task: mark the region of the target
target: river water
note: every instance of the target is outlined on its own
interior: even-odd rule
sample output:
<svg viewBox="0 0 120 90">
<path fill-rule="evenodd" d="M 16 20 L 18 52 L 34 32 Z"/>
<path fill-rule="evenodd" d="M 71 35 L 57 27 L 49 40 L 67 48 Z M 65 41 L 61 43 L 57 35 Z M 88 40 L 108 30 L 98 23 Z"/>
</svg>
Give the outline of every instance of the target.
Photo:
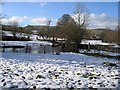
<svg viewBox="0 0 120 90">
<path fill-rule="evenodd" d="M 8 47 L 4 48 L 4 51 L 3 48 L 0 48 L 0 52 L 12 52 L 25 53 L 58 53 L 62 50 L 61 49 L 60 47 L 54 47 L 50 45 L 28 45 L 24 47 L 17 47 L 11 46 L 13 47 Z"/>
</svg>

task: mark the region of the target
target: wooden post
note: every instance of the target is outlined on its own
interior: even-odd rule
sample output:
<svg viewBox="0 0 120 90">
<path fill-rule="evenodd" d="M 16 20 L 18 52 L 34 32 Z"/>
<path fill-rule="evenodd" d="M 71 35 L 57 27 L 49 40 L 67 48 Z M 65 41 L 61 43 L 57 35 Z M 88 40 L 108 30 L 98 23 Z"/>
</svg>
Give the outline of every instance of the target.
<svg viewBox="0 0 120 90">
<path fill-rule="evenodd" d="M 42 45 L 40 43 L 39 49 L 39 53 L 40 53 L 42 49 Z"/>
<path fill-rule="evenodd" d="M 97 48 L 97 44 L 95 45 L 94 43 L 94 54 L 98 51 L 96 50 Z"/>
<path fill-rule="evenodd" d="M 46 46 L 44 44 L 44 55 L 46 52 Z"/>
<path fill-rule="evenodd" d="M 88 45 L 88 51 L 90 51 L 90 42 Z"/>
<path fill-rule="evenodd" d="M 54 48 L 52 44 L 52 54 L 54 54 Z M 53 43 L 52 43 L 53 44 Z"/>
<path fill-rule="evenodd" d="M 3 45 L 3 52 L 5 52 L 5 42 Z"/>
<path fill-rule="evenodd" d="M 26 44 L 25 54 L 26 52 L 27 54 L 28 48 L 28 44 Z"/>
</svg>

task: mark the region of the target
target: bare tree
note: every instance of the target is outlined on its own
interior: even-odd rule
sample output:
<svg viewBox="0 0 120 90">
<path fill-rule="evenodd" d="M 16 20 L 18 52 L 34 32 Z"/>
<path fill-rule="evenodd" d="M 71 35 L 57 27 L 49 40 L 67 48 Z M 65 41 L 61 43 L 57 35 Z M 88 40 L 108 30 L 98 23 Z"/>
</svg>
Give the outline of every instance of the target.
<svg viewBox="0 0 120 90">
<path fill-rule="evenodd" d="M 40 28 L 40 30 L 38 31 L 38 35 L 41 37 L 42 37 L 43 40 L 47 39 L 46 38 L 47 35 L 48 37 L 48 29 L 47 31 L 45 27 L 44 27 Z"/>
<path fill-rule="evenodd" d="M 78 29 L 77 30 L 79 31 L 78 34 L 79 32 L 78 37 L 79 35 L 77 42 L 78 40 L 77 44 L 79 45 L 82 39 L 85 37 L 87 25 L 88 25 L 88 19 L 89 15 L 87 10 L 86 9 L 82 4 L 78 3 L 77 3 L 74 10 L 74 14 L 75 14 L 74 18 L 76 22 Z"/>
<path fill-rule="evenodd" d="M 11 31 L 13 35 L 14 39 L 15 38 L 17 33 L 19 29 L 19 23 L 17 21 L 13 21 L 11 22 L 10 23 L 11 27 L 12 25 L 12 30 Z"/>
<path fill-rule="evenodd" d="M 75 14 L 75 19 L 77 22 L 80 30 L 80 28 L 85 29 L 86 29 L 86 28 L 88 24 L 88 19 L 89 15 L 87 10 L 86 10 L 84 6 L 83 8 L 83 5 L 79 3 L 77 3 L 75 8 L 74 12 L 76 15 Z"/>
<path fill-rule="evenodd" d="M 48 20 L 47 24 L 46 25 L 48 30 L 47 33 L 47 40 L 49 38 L 50 39 L 49 35 L 50 37 L 49 33 L 51 20 Z"/>
<path fill-rule="evenodd" d="M 89 15 L 87 10 L 86 9 L 82 4 L 78 3 L 77 2 L 74 12 L 75 15 L 76 13 L 75 18 L 79 26 L 79 28 L 86 28 L 88 24 L 88 19 Z"/>
</svg>

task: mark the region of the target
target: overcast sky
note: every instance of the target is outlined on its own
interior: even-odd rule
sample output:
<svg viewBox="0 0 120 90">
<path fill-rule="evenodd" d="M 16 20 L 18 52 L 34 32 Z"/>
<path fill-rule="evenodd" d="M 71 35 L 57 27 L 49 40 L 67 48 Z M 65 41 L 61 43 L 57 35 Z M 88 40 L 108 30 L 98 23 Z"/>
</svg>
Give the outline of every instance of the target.
<svg viewBox="0 0 120 90">
<path fill-rule="evenodd" d="M 72 16 L 75 16 L 74 11 L 76 3 L 77 2 L 5 2 L 3 6 L 2 7 L 2 12 L 7 15 L 2 21 L 5 24 L 7 24 L 12 21 L 17 21 L 19 22 L 21 26 L 32 25 L 46 25 L 49 20 L 51 20 L 51 25 L 56 25 L 57 20 L 64 14 L 66 14 L 66 13 Z M 117 26 L 118 16 L 118 3 L 116 2 L 80 2 L 81 6 L 85 8 L 89 13 L 90 28 L 115 28 Z"/>
</svg>

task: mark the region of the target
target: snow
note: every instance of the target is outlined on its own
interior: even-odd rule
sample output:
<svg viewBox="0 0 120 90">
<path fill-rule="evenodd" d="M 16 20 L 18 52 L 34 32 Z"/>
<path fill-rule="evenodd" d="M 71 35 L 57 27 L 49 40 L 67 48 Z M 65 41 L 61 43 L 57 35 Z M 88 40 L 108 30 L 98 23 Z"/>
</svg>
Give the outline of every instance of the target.
<svg viewBox="0 0 120 90">
<path fill-rule="evenodd" d="M 26 39 L 29 35 L 30 37 L 30 39 L 33 40 L 38 40 L 36 39 L 40 37 L 37 35 L 32 34 L 20 33 L 16 33 L 16 36 L 19 37 L 26 37 Z M 10 31 L 8 31 L 0 30 L 0 32 L 3 32 L 5 36 L 13 36 L 12 32 Z"/>
<path fill-rule="evenodd" d="M 14 87 L 21 88 L 34 88 L 32 87 L 41 88 L 68 88 L 72 87 L 77 88 L 87 88 L 92 86 L 94 88 L 117 88 L 119 84 L 118 83 L 119 78 L 118 77 L 118 67 L 112 67 L 104 66 L 101 64 L 105 61 L 107 61 L 118 64 L 120 62 L 119 61 L 112 59 L 102 58 L 98 58 L 90 56 L 82 55 L 83 54 L 69 53 L 65 52 L 60 54 L 61 55 L 45 54 L 38 54 L 22 53 L 4 52 L 3 54 L 2 52 L 2 57 L 0 59 L 0 89 L 1 87 L 6 88 L 16 88 Z"/>
<path fill-rule="evenodd" d="M 79 50 L 80 53 L 98 53 L 103 55 L 104 53 L 104 55 L 115 56 L 119 56 L 120 54 L 120 53 L 116 52 L 111 52 L 99 50 L 96 50 L 92 49 L 89 51 L 85 49 Z"/>
<path fill-rule="evenodd" d="M 116 48 L 120 48 L 120 46 L 116 44 L 113 46 L 110 47 Z"/>
<path fill-rule="evenodd" d="M 119 74 L 118 67 L 115 67 L 105 66 L 101 63 L 106 62 L 110 62 L 119 65 L 119 61 L 118 61 L 114 59 L 102 58 L 90 56 L 87 56 L 79 53 L 75 53 L 61 52 L 60 55 L 46 54 L 37 53 L 37 54 L 29 53 L 25 53 L 5 52 L 0 52 L 1 53 L 0 62 L 0 89 L 3 88 L 34 88 L 32 87 L 41 88 L 68 88 L 72 87 L 77 88 L 91 88 L 89 87 L 98 88 L 117 88 L 119 84 L 118 82 L 119 78 Z M 28 44 L 32 46 L 33 45 L 52 45 L 52 43 L 44 41 L 1 41 L 0 46 L 4 46 L 3 45 L 4 42 L 6 46 L 17 46 L 15 45 L 21 46 L 25 46 Z M 116 53 L 110 53 L 103 51 L 98 51 L 101 53 L 107 54 L 116 55 Z M 88 53 L 94 52 L 92 50 Z"/>
<path fill-rule="evenodd" d="M 13 36 L 12 32 L 10 31 L 4 31 L 0 30 L 0 32 L 2 32 L 7 36 Z"/>
<path fill-rule="evenodd" d="M 96 45 L 115 45 L 112 43 L 105 43 L 101 41 L 103 40 L 84 40 L 84 38 L 81 42 L 81 44 L 85 44 Z"/>
<path fill-rule="evenodd" d="M 116 60 L 112 59 L 102 58 L 102 59 L 97 57 L 89 56 L 81 54 L 71 53 L 66 53 L 68 52 L 64 53 L 59 54 L 61 55 L 46 54 L 37 54 L 23 53 L 19 53 L 5 52 L 6 53 L 2 53 L 2 57 L 4 58 L 4 57 L 8 59 L 16 59 L 17 62 L 17 60 L 22 61 L 31 61 L 43 63 L 53 64 L 57 64 L 61 65 L 66 64 L 64 65 L 75 64 L 80 64 L 95 65 L 100 65 L 103 63 L 101 62 L 107 61 L 111 61 L 112 63 L 117 62 Z M 97 59 L 97 63 L 96 61 Z M 35 58 L 35 61 L 34 60 Z"/>
<path fill-rule="evenodd" d="M 39 39 L 41 38 L 37 35 L 31 34 L 30 37 L 30 39 L 34 41 L 35 40 Z"/>
</svg>

